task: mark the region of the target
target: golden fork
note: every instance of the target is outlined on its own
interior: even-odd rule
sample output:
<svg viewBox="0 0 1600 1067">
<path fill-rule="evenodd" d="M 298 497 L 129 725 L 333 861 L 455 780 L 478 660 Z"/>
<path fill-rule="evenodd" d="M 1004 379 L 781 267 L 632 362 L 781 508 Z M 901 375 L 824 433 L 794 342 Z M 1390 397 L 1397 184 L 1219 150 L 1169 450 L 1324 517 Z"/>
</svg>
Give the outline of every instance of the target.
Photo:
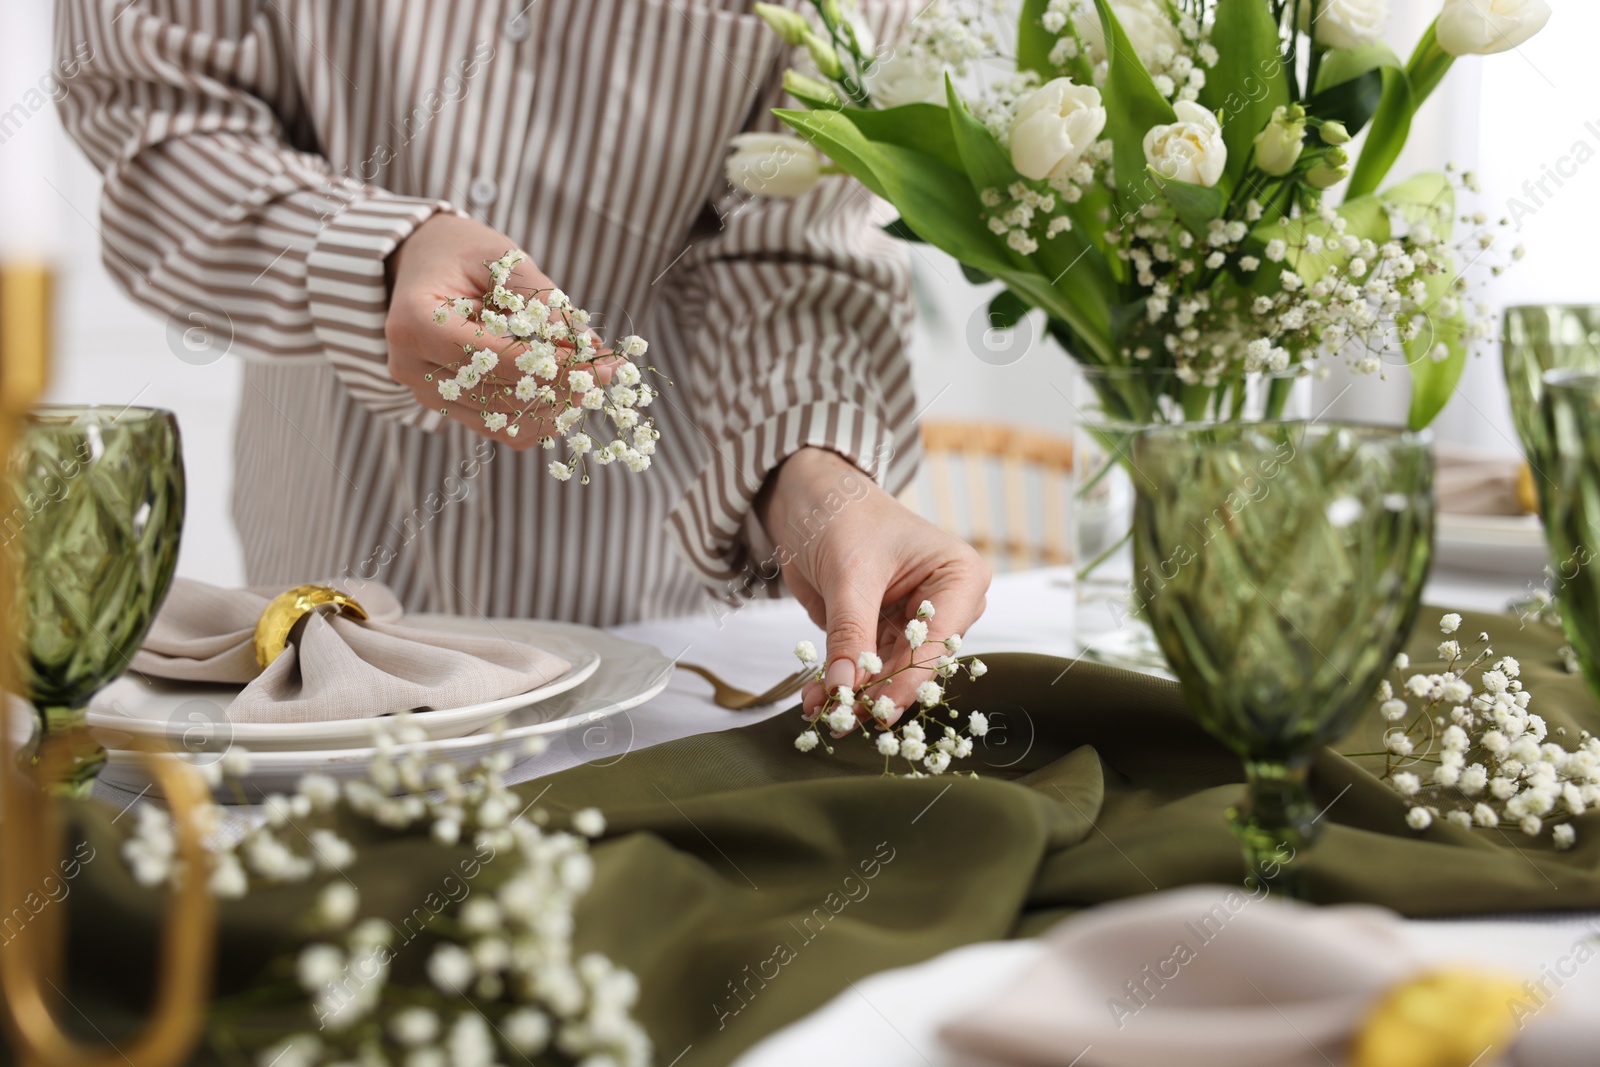
<svg viewBox="0 0 1600 1067">
<path fill-rule="evenodd" d="M 692 664 L 680 662 L 676 666 L 702 677 L 713 687 L 713 700 L 716 705 L 727 710 L 740 711 L 772 704 L 785 699 L 799 692 L 811 676 L 812 671 L 805 668 L 761 694 L 753 694 L 728 683 L 707 668 Z"/>
</svg>

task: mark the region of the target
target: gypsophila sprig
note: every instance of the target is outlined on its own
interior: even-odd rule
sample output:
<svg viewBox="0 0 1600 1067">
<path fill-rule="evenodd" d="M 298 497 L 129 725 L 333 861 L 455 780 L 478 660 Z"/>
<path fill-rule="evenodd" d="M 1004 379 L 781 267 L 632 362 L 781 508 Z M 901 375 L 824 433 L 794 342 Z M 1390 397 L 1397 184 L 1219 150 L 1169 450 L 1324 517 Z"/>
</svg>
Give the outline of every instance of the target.
<svg viewBox="0 0 1600 1067">
<path fill-rule="evenodd" d="M 591 326 L 591 313 L 576 306 L 560 288 L 530 289 L 514 286 L 512 272 L 528 256 L 516 249 L 487 264 L 491 288 L 476 297 L 461 297 L 442 303 L 434 312 L 434 321 L 442 326 L 456 317 L 476 326 L 476 336 L 487 338 L 483 345 L 464 345 L 461 358 L 428 375 L 445 403 L 478 406 L 486 433 L 517 437 L 527 424 L 550 430 L 539 439 L 543 449 L 556 451 L 559 438 L 566 446 L 565 457 L 551 460 L 547 472 L 557 480 L 589 482 L 588 466 L 619 463 L 635 474 L 649 468 L 660 435 L 651 418 L 643 414 L 657 394 L 634 361 L 646 354 L 648 342 L 633 334 L 620 339 L 613 350 L 604 348 Z M 591 366 L 602 357 L 618 358 L 610 385 L 599 384 Z"/>
<path fill-rule="evenodd" d="M 929 645 L 927 620 L 935 614 L 934 606 L 924 600 L 904 632 L 912 654 L 907 664 L 854 690 L 842 686 L 828 694 L 814 721 L 794 741 L 798 751 L 834 750 L 821 730 L 844 735 L 862 721 L 875 727 L 860 734 L 884 758 L 884 775 L 895 776 L 896 765 L 905 768 L 899 776 L 916 778 L 948 772 L 955 761 L 972 755 L 975 738 L 983 738 L 989 731 L 988 716 L 978 711 L 963 713 L 950 704 L 944 685 L 962 672 L 974 679 L 982 677 L 988 669 L 980 659 L 957 660 L 963 639 L 954 634 L 939 643 Z M 919 685 L 909 708 L 898 707 L 882 690 L 894 679 L 909 671 L 928 672 L 931 676 Z M 796 656 L 820 683 L 824 677 L 814 644 L 802 640 L 795 649 Z M 884 664 L 875 652 L 861 652 L 857 666 L 870 675 L 880 672 Z"/>
<path fill-rule="evenodd" d="M 448 761 L 429 765 L 419 749 L 427 735 L 405 714 L 374 723 L 374 748 L 366 777 L 342 782 L 318 773 L 302 777 L 294 794 L 272 794 L 261 804 L 262 820 L 235 840 L 225 840 L 217 807 L 202 808 L 212 860 L 209 888 L 219 898 L 237 898 L 262 887 L 328 877 L 301 929 L 303 943 L 284 969 L 285 982 L 215 1002 L 210 1015 L 222 1041 L 259 1047 L 256 1062 L 263 1067 L 398 1063 L 583 1062 L 645 1067 L 651 1056 L 650 1040 L 631 1014 L 639 992 L 634 976 L 597 953 L 579 955 L 573 946 L 574 909 L 594 876 L 586 839 L 605 833 L 602 813 L 587 808 L 572 815 L 570 830 L 552 826 L 548 813 L 524 804 L 502 781 L 514 757 L 504 748 L 464 771 Z M 424 830 L 439 845 L 470 844 L 471 857 L 439 870 L 465 894 L 420 887 L 417 905 L 400 925 L 362 913 L 360 892 L 338 872 L 355 862 L 355 847 L 332 828 L 340 813 L 395 831 Z M 146 804 L 122 852 L 138 882 L 151 887 L 184 875 L 174 867 L 176 841 L 169 815 Z M 266 1010 L 275 1019 L 298 1004 L 306 1010 L 306 1030 L 262 1037 L 258 1022 L 231 1031 L 232 1021 Z M 249 753 L 237 748 L 199 769 L 214 788 L 249 770 Z M 426 955 L 422 985 L 397 982 L 391 962 L 405 949 Z M 545 747 L 537 737 L 526 746 L 529 754 Z M 378 1050 L 393 1049 L 393 1062 Z"/>
<path fill-rule="evenodd" d="M 1382 681 L 1377 696 L 1380 714 L 1389 725 L 1384 736 L 1384 767 L 1381 776 L 1411 804 L 1406 822 L 1415 830 L 1425 830 L 1440 816 L 1462 827 L 1514 828 L 1533 838 L 1548 827 L 1557 848 L 1570 848 L 1577 838 L 1570 820 L 1600 802 L 1600 740 L 1584 731 L 1571 751 L 1553 740 L 1542 716 L 1528 710 L 1532 697 L 1521 681 L 1521 665 L 1512 657 L 1496 657 L 1485 633 L 1464 644 L 1458 635 L 1461 616 L 1449 613 L 1441 619 L 1443 671 L 1431 674 L 1413 672 L 1404 653 L 1395 660 L 1395 682 Z"/>
</svg>

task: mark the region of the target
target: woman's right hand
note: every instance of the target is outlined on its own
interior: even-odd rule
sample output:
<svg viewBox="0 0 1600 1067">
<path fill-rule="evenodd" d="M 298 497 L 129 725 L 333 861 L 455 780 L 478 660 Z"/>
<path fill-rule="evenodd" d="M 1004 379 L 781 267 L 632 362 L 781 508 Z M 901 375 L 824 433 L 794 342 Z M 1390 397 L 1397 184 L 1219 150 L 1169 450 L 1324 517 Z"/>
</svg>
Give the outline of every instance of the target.
<svg viewBox="0 0 1600 1067">
<path fill-rule="evenodd" d="M 442 326 L 434 320 L 435 309 L 462 296 L 475 297 L 489 288 L 488 264 L 517 246 L 514 240 L 474 219 L 439 213 L 420 225 L 389 257 L 391 293 L 385 326 L 390 377 L 411 389 L 418 403 L 514 449 L 536 448 L 541 438 L 554 434 L 553 412 L 506 395 L 491 396 L 487 403 L 472 403 L 465 395 L 454 401 L 445 401 L 438 391 L 439 378 L 455 376 L 450 366 L 464 360 L 463 345 L 502 351 L 511 339 L 477 335 L 478 326 L 453 314 Z M 527 259 L 515 268 L 507 287 L 523 293 L 554 288 L 554 283 Z M 516 437 L 486 429 L 484 411 L 524 416 Z M 521 376 L 506 357 L 497 373 L 509 384 Z M 598 384 L 610 381 L 611 369 L 603 362 L 592 368 Z"/>
</svg>

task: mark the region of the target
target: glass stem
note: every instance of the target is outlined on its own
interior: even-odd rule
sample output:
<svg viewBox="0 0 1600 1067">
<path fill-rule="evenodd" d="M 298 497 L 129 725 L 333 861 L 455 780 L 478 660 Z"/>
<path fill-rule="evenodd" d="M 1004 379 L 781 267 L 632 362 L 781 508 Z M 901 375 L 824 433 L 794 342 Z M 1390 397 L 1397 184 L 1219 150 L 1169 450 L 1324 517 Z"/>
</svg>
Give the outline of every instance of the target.
<svg viewBox="0 0 1600 1067">
<path fill-rule="evenodd" d="M 46 787 L 54 796 L 89 796 L 96 777 L 106 762 L 106 751 L 93 736 L 87 726 L 86 704 L 77 706 L 45 705 L 35 709 L 41 726 L 32 742 L 19 753 L 19 761 L 37 769 L 45 760 L 45 746 L 64 748 L 65 755 L 49 759 L 52 782 Z"/>
<path fill-rule="evenodd" d="M 1270 892 L 1297 899 L 1306 899 L 1304 856 L 1309 845 L 1320 835 L 1316 808 L 1309 789 L 1309 758 L 1290 761 L 1246 760 L 1247 792 L 1245 803 L 1229 811 L 1231 827 L 1240 842 L 1247 865 L 1246 885 L 1249 889 L 1264 884 Z"/>
</svg>

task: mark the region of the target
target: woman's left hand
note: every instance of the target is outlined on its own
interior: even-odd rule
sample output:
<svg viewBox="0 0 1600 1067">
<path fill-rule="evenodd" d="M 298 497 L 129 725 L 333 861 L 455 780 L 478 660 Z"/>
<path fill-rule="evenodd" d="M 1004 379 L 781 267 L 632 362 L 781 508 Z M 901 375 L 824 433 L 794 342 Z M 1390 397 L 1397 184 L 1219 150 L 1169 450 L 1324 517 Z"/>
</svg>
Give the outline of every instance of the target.
<svg viewBox="0 0 1600 1067">
<path fill-rule="evenodd" d="M 937 645 L 949 635 L 962 633 L 982 614 L 991 575 L 986 563 L 971 546 L 911 512 L 843 457 L 829 450 L 807 447 L 793 454 L 772 474 L 757 507 L 757 517 L 777 547 L 784 583 L 828 636 L 824 662 L 827 693 L 842 685 L 857 689 L 871 679 L 904 667 L 913 656 L 904 632 L 923 600 L 932 601 L 937 613 L 928 623 L 927 645 L 916 653 L 917 662 L 931 661 L 944 650 Z M 902 711 L 913 701 L 916 687 L 931 676 L 927 671 L 907 671 L 872 694 L 889 696 Z M 803 707 L 810 716 L 824 703 L 824 687 L 812 682 L 802 693 Z M 883 661 L 883 672 L 870 676 L 857 667 L 861 652 L 875 652 Z"/>
</svg>

